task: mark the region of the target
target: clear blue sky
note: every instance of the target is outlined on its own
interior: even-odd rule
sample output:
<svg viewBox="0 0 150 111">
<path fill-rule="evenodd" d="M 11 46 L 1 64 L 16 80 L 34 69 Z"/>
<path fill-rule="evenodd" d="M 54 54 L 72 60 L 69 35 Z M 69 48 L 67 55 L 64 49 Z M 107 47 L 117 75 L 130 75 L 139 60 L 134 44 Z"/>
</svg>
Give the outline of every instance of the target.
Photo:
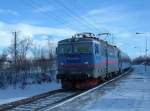
<svg viewBox="0 0 150 111">
<path fill-rule="evenodd" d="M 149 23 L 150 15 L 150 6 L 149 8 L 150 0 L 0 0 L 0 49 L 2 49 L 10 44 L 10 40 L 13 38 L 11 32 L 15 30 L 19 31 L 20 35 L 30 36 L 34 39 L 36 43 L 44 46 L 45 43 L 48 38 L 55 42 L 55 43 L 59 40 L 70 37 L 73 34 L 77 32 L 87 32 L 89 31 L 95 33 L 109 32 L 113 33 L 115 42 L 120 48 L 126 52 L 131 56 L 134 57 L 140 54 L 140 53 L 144 53 L 144 49 L 145 45 L 144 38 L 146 35 L 149 40 L 150 34 L 150 21 Z M 142 32 L 146 34 L 140 35 L 136 35 L 135 32 Z M 150 50 L 150 44 L 149 47 Z"/>
</svg>

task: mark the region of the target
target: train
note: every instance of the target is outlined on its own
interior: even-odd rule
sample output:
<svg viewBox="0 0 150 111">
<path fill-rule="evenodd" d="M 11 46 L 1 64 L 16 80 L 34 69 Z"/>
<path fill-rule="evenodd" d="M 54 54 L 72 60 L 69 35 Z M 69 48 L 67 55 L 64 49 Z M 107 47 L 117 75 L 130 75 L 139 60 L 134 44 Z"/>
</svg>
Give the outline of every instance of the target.
<svg viewBox="0 0 150 111">
<path fill-rule="evenodd" d="M 119 75 L 123 72 L 124 72 L 130 69 L 131 65 L 131 60 L 129 56 L 123 52 L 116 46 L 110 44 L 106 41 L 98 38 L 93 33 L 87 32 L 83 32 L 85 33 L 78 33 L 74 35 L 70 38 L 62 40 L 58 42 L 57 53 L 58 72 L 57 77 L 61 82 L 62 88 L 65 89 L 85 89 L 93 87 L 101 83 Z"/>
</svg>

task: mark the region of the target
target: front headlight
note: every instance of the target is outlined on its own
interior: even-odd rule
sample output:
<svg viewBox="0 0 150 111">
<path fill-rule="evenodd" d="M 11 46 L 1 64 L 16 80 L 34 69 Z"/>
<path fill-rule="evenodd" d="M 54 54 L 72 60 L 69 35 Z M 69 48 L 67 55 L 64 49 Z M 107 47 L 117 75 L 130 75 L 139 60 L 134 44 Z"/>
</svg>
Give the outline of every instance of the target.
<svg viewBox="0 0 150 111">
<path fill-rule="evenodd" d="M 88 64 L 88 62 L 84 62 L 84 64 Z"/>
</svg>

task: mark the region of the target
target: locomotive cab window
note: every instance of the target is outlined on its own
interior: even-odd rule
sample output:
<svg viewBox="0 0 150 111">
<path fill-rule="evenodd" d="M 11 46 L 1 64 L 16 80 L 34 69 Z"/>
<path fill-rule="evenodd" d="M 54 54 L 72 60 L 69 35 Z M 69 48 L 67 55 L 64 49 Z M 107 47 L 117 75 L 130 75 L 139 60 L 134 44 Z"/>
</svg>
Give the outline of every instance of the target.
<svg viewBox="0 0 150 111">
<path fill-rule="evenodd" d="M 72 46 L 69 44 L 63 44 L 59 46 L 58 49 L 58 54 L 68 54 L 72 53 Z"/>
<path fill-rule="evenodd" d="M 77 53 L 90 53 L 91 51 L 91 45 L 89 44 L 84 44 L 86 43 L 82 44 L 84 43 L 80 44 L 74 44 L 74 52 Z"/>
</svg>

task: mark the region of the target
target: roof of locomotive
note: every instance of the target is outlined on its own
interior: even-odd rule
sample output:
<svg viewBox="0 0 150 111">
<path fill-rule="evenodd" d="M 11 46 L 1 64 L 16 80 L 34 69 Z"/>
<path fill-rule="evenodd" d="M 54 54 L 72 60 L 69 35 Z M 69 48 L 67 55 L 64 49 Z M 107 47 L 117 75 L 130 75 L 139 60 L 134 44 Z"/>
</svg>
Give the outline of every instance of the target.
<svg viewBox="0 0 150 111">
<path fill-rule="evenodd" d="M 98 38 L 92 33 L 85 32 L 83 33 L 78 33 L 72 36 L 72 38 L 69 38 L 59 41 L 59 45 L 60 44 L 71 42 L 80 42 L 84 41 L 88 42 L 95 41 L 104 41 L 102 40 L 101 40 Z M 105 40 L 105 42 L 106 42 L 106 41 Z"/>
<path fill-rule="evenodd" d="M 114 48 L 118 50 L 120 50 L 118 47 L 110 44 L 108 42 L 98 38 L 92 33 L 86 32 L 82 33 L 78 33 L 72 36 L 72 38 L 68 38 L 60 41 L 57 43 L 62 44 L 66 44 L 70 42 L 84 42 L 82 41 L 87 42 L 93 42 L 94 41 L 99 42 L 103 44 L 107 44 L 107 46 Z"/>
</svg>

